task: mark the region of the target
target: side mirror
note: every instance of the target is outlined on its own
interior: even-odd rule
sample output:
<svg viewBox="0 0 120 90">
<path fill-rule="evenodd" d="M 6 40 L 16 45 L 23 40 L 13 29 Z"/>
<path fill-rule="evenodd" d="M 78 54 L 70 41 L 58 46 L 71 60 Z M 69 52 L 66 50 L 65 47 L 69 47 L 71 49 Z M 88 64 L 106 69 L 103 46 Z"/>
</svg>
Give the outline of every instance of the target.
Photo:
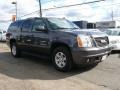
<svg viewBox="0 0 120 90">
<path fill-rule="evenodd" d="M 34 29 L 37 31 L 46 31 L 46 30 L 45 26 L 39 26 Z"/>
</svg>

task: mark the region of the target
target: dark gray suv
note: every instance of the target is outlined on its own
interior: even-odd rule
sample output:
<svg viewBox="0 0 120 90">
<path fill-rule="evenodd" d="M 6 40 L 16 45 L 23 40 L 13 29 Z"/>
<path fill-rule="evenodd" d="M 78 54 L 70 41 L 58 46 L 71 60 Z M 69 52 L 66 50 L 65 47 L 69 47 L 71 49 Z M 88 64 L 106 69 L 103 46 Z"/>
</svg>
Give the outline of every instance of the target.
<svg viewBox="0 0 120 90">
<path fill-rule="evenodd" d="M 96 64 L 107 58 L 111 51 L 111 49 L 109 46 L 109 41 L 107 35 L 97 30 L 82 30 L 76 26 L 76 25 L 65 19 L 57 18 L 39 18 L 35 17 L 37 18 L 30 18 L 23 20 L 19 20 L 15 22 L 11 23 L 11 24 L 9 27 L 6 35 L 7 39 L 7 44 L 10 46 L 12 55 L 15 57 L 19 57 L 21 54 L 21 52 L 26 52 L 36 54 L 41 56 L 44 55 L 47 57 L 51 58 L 56 69 L 60 71 L 70 71 L 74 64 L 76 65 L 83 66 L 87 65 Z"/>
</svg>

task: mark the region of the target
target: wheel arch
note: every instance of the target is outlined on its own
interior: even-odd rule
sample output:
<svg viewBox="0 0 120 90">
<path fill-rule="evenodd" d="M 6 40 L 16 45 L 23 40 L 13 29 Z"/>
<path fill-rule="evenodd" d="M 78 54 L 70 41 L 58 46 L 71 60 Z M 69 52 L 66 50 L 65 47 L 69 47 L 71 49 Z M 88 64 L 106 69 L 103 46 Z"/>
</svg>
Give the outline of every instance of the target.
<svg viewBox="0 0 120 90">
<path fill-rule="evenodd" d="M 70 54 L 71 52 L 71 47 L 68 45 L 64 43 L 60 42 L 54 42 L 53 44 L 52 42 L 51 49 L 51 54 L 53 52 L 55 48 L 59 47 L 63 47 L 67 48 L 68 51 L 69 49 Z M 71 55 L 72 55 L 73 54 L 71 54 Z"/>
<path fill-rule="evenodd" d="M 12 44 L 12 43 L 16 43 L 16 40 L 14 39 L 10 39 L 10 48 Z"/>
<path fill-rule="evenodd" d="M 51 54 L 53 55 L 51 55 L 53 63 L 56 69 L 60 71 L 66 72 L 71 70 L 74 65 L 74 63 L 72 55 L 71 48 L 69 47 L 70 46 L 64 43 L 58 42 L 54 43 L 53 43 L 51 47 L 51 52 L 52 50 Z M 68 64 L 66 65 L 68 66 L 66 66 L 62 69 L 57 66 L 56 66 L 55 62 L 54 57 L 56 50 L 57 49 L 59 48 L 60 50 L 60 47 L 65 47 L 65 51 L 66 49 L 69 53 L 67 55 L 69 54 L 71 56 L 68 56 L 69 60 Z"/>
</svg>

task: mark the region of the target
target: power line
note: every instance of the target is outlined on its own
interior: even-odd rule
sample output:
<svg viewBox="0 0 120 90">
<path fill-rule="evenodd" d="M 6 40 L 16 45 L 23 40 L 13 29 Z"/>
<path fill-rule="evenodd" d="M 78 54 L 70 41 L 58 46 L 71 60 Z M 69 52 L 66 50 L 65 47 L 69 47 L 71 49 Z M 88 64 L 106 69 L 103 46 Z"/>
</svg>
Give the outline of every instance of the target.
<svg viewBox="0 0 120 90">
<path fill-rule="evenodd" d="M 98 1 L 86 2 L 79 4 L 69 5 L 57 7 L 53 8 L 45 9 L 43 10 L 49 10 L 61 8 L 71 7 L 76 6 L 88 4 L 99 2 L 104 1 L 106 0 L 96 0 Z"/>
<path fill-rule="evenodd" d="M 55 9 L 64 8 L 70 7 L 83 5 L 88 4 L 95 3 L 103 1 L 106 1 L 104 0 L 95 0 L 97 1 L 86 2 L 78 4 L 71 5 L 61 6 L 53 8 L 43 9 L 44 11 L 49 10 Z M 33 12 L 32 12 L 28 14 L 26 14 L 20 17 L 19 18 L 30 15 L 34 13 L 39 12 L 38 10 Z"/>
<path fill-rule="evenodd" d="M 36 10 L 36 11 L 29 13 L 19 17 L 19 18 L 27 16 L 35 13 L 39 12 L 39 10 Z"/>
<path fill-rule="evenodd" d="M 94 6 L 90 8 L 101 7 L 112 6 L 116 5 L 120 5 L 120 3 L 113 3 L 115 4 L 111 4 L 103 6 Z M 43 9 L 44 11 L 52 9 L 50 8 L 46 9 Z"/>
<path fill-rule="evenodd" d="M 35 10 L 37 11 L 34 11 L 30 13 L 26 14 L 20 17 L 22 17 L 26 16 L 39 12 L 39 10 Z M 120 5 L 120 3 L 117 3 L 113 4 L 105 5 L 105 7 L 117 5 Z M 104 8 L 104 6 L 94 6 L 92 7 L 91 8 L 101 7 Z M 50 10 L 52 8 L 47 8 L 49 9 L 41 9 L 44 11 Z M 83 8 L 82 7 L 82 9 L 83 9 Z"/>
<path fill-rule="evenodd" d="M 34 14 L 40 11 L 38 10 L 35 11 L 27 14 L 26 14 L 18 18 L 24 17 L 29 15 Z M 113 4 L 105 5 L 105 7 L 116 5 L 120 5 L 120 3 L 117 3 Z M 94 6 L 90 8 L 95 8 L 100 7 L 104 8 L 104 6 Z M 41 9 L 45 11 L 50 10 L 50 8 L 49 8 L 47 9 Z M 82 7 L 82 9 L 83 9 L 83 8 Z"/>
<path fill-rule="evenodd" d="M 18 18 L 24 17 L 29 15 L 34 14 L 40 11 L 38 10 L 35 11 L 27 14 L 26 14 Z M 11 22 L 11 20 L 0 20 L 0 24 L 1 23 Z M 120 5 L 120 3 L 117 3 L 113 4 L 106 5 L 105 4 L 105 8 L 107 6 Z M 51 8 L 47 8 L 49 9 L 43 9 L 44 11 L 51 10 Z M 95 6 L 91 8 L 100 7 L 104 7 L 104 6 Z M 52 9 L 53 9 L 53 8 L 52 7 Z"/>
<path fill-rule="evenodd" d="M 43 1 L 43 0 L 42 1 L 40 2 L 45 4 L 46 3 L 48 3 L 52 1 L 57 1 L 55 0 L 48 0 L 46 1 L 44 0 L 44 2 Z"/>
</svg>

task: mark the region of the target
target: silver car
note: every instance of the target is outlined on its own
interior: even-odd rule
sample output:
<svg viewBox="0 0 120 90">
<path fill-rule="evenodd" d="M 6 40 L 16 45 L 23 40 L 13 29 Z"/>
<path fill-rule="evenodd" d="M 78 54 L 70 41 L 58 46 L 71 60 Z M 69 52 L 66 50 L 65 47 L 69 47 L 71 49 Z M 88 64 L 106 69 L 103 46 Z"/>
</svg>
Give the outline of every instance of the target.
<svg viewBox="0 0 120 90">
<path fill-rule="evenodd" d="M 108 36 L 109 38 L 110 44 L 112 48 L 112 50 L 120 50 L 120 28 L 117 28 L 113 29 L 107 29 L 103 31 L 110 36 Z"/>
</svg>

